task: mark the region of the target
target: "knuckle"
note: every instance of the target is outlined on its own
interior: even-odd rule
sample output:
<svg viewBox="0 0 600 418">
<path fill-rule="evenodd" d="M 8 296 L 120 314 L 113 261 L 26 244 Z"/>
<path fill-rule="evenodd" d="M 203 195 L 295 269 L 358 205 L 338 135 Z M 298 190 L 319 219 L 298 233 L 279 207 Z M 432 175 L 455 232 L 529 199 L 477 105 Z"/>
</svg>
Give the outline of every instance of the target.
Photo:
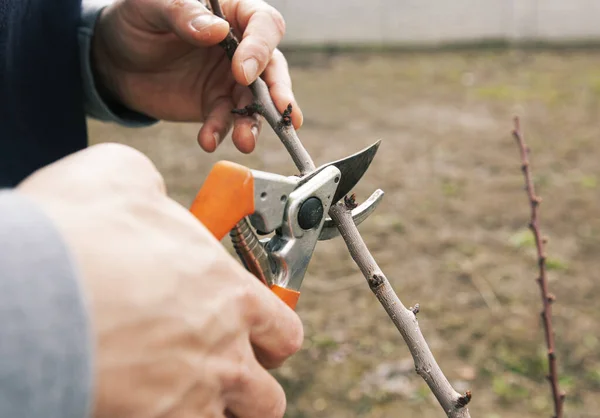
<svg viewBox="0 0 600 418">
<path fill-rule="evenodd" d="M 268 405 L 266 405 L 266 412 L 268 417 L 277 418 L 283 418 L 285 415 L 287 404 L 286 395 L 284 390 L 282 386 L 274 379 L 271 376 L 269 379 L 270 381 L 268 386 L 270 395 L 270 401 Z"/>
<path fill-rule="evenodd" d="M 292 355 L 298 352 L 301 348 L 303 344 L 304 340 L 304 333 L 303 326 L 300 319 L 295 313 L 293 316 L 294 319 L 288 324 L 288 329 L 290 330 L 289 337 L 286 342 L 286 350 L 289 355 Z"/>
<path fill-rule="evenodd" d="M 167 0 L 164 10 L 164 14 L 167 21 L 170 26 L 175 25 L 180 19 L 185 18 L 186 12 L 190 3 L 188 0 Z"/>
<path fill-rule="evenodd" d="M 267 416 L 270 418 L 284 418 L 287 407 L 287 402 L 285 393 L 282 387 L 277 383 L 277 393 L 272 396 L 271 400 L 271 404 L 267 412 Z"/>
<path fill-rule="evenodd" d="M 284 418 L 287 407 L 287 402 L 285 394 L 282 388 L 281 393 L 273 409 L 273 414 L 272 414 L 274 418 Z"/>
<path fill-rule="evenodd" d="M 288 75 L 284 77 L 281 77 L 281 80 L 286 86 L 291 87 L 292 83 L 291 78 L 289 75 L 289 65 L 287 60 L 283 53 L 282 53 L 280 49 L 276 48 L 275 49 L 272 54 L 271 58 L 272 62 L 280 68 L 285 72 L 288 73 Z"/>
<path fill-rule="evenodd" d="M 106 143 L 102 144 L 99 144 L 92 147 L 95 151 L 96 155 L 105 158 L 110 158 L 111 161 L 117 164 L 127 165 L 128 166 L 132 164 L 136 166 L 141 166 L 145 164 L 152 164 L 148 158 L 141 152 L 127 145 L 116 143 Z"/>
<path fill-rule="evenodd" d="M 251 384 L 253 375 L 249 368 L 245 364 L 241 362 L 236 362 L 222 377 L 222 385 L 226 391 L 237 391 L 242 390 L 247 387 Z"/>
<path fill-rule="evenodd" d="M 267 12 L 270 17 L 275 27 L 277 36 L 281 38 L 285 35 L 286 29 L 286 23 L 281 13 L 271 6 L 270 5 Z"/>
<path fill-rule="evenodd" d="M 254 36 L 253 41 L 257 58 L 265 65 L 267 64 L 272 53 L 271 50 L 271 46 L 268 39 L 263 36 Z"/>
<path fill-rule="evenodd" d="M 171 11 L 175 11 L 179 10 L 185 6 L 188 2 L 185 0 L 168 0 L 166 4 L 166 6 L 167 10 Z"/>
<path fill-rule="evenodd" d="M 115 174 L 124 177 L 125 174 L 134 175 L 142 180 L 142 186 L 147 186 L 153 189 L 155 188 L 164 193 L 166 189 L 165 181 L 152 161 L 143 153 L 131 147 L 122 144 L 114 143 L 103 144 L 95 145 L 96 149 L 96 155 L 103 160 L 109 162 L 113 166 Z"/>
<path fill-rule="evenodd" d="M 280 61 L 281 63 L 287 65 L 287 60 L 282 52 L 277 48 L 275 48 L 272 55 L 272 59 Z"/>
<path fill-rule="evenodd" d="M 234 294 L 234 303 L 241 308 L 242 314 L 246 315 L 249 313 L 254 313 L 259 307 L 260 302 L 255 283 L 252 283 L 251 280 L 247 280 L 242 279 L 242 283 L 240 285 L 236 286 L 236 290 Z"/>
</svg>

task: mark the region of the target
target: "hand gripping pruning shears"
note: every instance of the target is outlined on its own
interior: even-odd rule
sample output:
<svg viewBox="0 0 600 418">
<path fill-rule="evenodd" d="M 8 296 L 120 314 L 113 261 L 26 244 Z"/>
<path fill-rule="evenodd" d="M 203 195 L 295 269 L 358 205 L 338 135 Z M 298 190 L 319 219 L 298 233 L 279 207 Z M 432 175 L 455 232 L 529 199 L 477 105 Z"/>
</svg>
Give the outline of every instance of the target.
<svg viewBox="0 0 600 418">
<path fill-rule="evenodd" d="M 379 147 L 380 141 L 346 158 L 325 164 L 303 176 L 287 176 L 256 170 L 228 161 L 220 161 L 214 165 L 192 204 L 190 210 L 195 217 L 201 221 L 219 241 L 229 232 L 235 250 L 246 268 L 263 282 L 289 306 L 294 310 L 299 297 L 301 285 L 318 240 L 328 240 L 339 235 L 336 225 L 327 216 L 330 207 L 349 193 L 368 169 Z M 383 191 L 377 190 L 369 199 L 352 210 L 353 221 L 358 225 L 373 212 L 383 196 Z M 258 238 L 271 234 L 268 238 Z"/>
</svg>

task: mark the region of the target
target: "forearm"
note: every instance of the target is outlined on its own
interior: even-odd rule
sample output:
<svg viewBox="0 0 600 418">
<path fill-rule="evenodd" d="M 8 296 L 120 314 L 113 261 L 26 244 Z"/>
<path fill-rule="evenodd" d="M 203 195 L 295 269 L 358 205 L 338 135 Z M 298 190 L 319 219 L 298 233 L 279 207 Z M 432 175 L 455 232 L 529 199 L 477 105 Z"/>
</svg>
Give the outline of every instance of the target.
<svg viewBox="0 0 600 418">
<path fill-rule="evenodd" d="M 98 74 L 97 64 L 93 58 L 93 52 L 94 44 L 93 40 L 97 21 L 103 8 L 112 3 L 115 0 L 82 0 L 81 22 L 78 34 L 79 41 L 82 79 L 84 90 L 84 104 L 87 115 L 98 120 L 112 122 L 129 127 L 143 127 L 155 124 L 157 120 L 142 114 L 130 110 L 123 106 L 115 99 L 106 94 L 106 91 Z"/>
<path fill-rule="evenodd" d="M 49 220 L 31 202 L 14 191 L 0 190 L 0 417 L 53 418 L 84 418 L 89 416 L 92 402 L 92 354 L 90 332 L 84 299 L 77 277 L 77 271 L 61 238 Z"/>
</svg>

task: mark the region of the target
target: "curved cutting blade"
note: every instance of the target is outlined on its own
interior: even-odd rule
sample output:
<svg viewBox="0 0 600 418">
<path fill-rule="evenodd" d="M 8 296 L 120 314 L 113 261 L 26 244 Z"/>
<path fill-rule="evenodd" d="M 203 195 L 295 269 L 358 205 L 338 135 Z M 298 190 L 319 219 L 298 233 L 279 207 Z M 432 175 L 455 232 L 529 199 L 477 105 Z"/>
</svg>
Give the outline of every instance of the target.
<svg viewBox="0 0 600 418">
<path fill-rule="evenodd" d="M 306 181 L 325 168 L 332 165 L 336 166 L 341 171 L 341 179 L 332 201 L 332 205 L 338 202 L 339 200 L 350 192 L 362 177 L 369 167 L 377 152 L 381 142 L 381 139 L 370 146 L 354 154 L 339 160 L 325 164 L 319 167 L 314 171 L 302 179 L 302 182 Z"/>
<path fill-rule="evenodd" d="M 382 189 L 377 189 L 368 199 L 351 211 L 353 221 L 356 226 L 360 225 L 365 220 L 373 213 L 382 200 L 384 193 Z M 320 241 L 332 239 L 340 235 L 340 232 L 332 218 L 326 217 L 324 224 L 319 236 Z"/>
</svg>

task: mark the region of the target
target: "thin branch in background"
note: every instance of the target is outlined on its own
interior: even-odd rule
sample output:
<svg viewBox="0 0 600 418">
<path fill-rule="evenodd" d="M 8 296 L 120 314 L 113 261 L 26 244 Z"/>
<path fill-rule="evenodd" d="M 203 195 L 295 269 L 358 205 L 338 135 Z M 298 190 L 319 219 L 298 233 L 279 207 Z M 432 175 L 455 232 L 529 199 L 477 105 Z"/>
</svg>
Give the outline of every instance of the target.
<svg viewBox="0 0 600 418">
<path fill-rule="evenodd" d="M 414 360 L 416 372 L 424 379 L 442 407 L 447 416 L 451 418 L 465 418 L 470 417 L 467 405 L 471 399 L 471 392 L 461 395 L 453 388 L 437 363 L 419 327 L 416 315 L 419 308 L 407 309 L 400 300 L 371 254 L 352 219 L 351 211 L 347 206 L 348 199 L 343 202 L 339 202 L 330 208 L 329 214 L 336 224 L 353 259 L 365 277 L 371 289 L 403 337 Z M 317 168 L 300 140 L 292 124 L 287 122 L 291 108 L 287 110 L 287 117 L 276 109 L 267 86 L 263 79 L 259 78 L 249 86 L 260 109 L 261 115 L 266 119 L 285 147 L 302 174 L 306 174 Z M 227 37 L 221 44 L 231 60 L 239 43 L 231 30 Z M 210 0 L 212 9 L 217 16 L 225 19 L 218 0 Z"/>
<path fill-rule="evenodd" d="M 536 195 L 531 174 L 529 158 L 529 149 L 526 144 L 521 130 L 519 118 L 515 116 L 513 135 L 519 148 L 521 157 L 521 168 L 524 176 L 525 186 L 531 209 L 531 214 L 529 227 L 534 236 L 536 245 L 539 269 L 539 276 L 537 279 L 540 289 L 543 307 L 541 315 L 544 327 L 549 365 L 549 372 L 548 379 L 550 383 L 554 405 L 554 418 L 562 418 L 565 393 L 560 391 L 556 356 L 555 351 L 554 332 L 552 322 L 552 304 L 555 298 L 548 290 L 548 282 L 546 270 L 546 256 L 544 250 L 545 241 L 542 237 L 539 224 L 539 206 L 541 202 L 541 198 Z"/>
</svg>

